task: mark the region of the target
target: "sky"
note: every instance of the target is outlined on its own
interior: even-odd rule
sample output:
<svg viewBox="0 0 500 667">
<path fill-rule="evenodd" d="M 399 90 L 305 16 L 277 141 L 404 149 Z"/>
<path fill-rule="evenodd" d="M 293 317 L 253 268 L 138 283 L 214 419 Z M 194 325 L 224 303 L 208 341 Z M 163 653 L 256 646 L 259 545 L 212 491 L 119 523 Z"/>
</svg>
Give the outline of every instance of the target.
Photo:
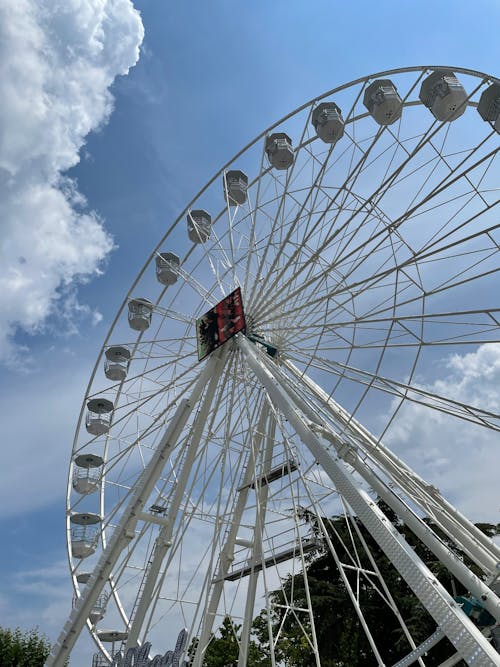
<svg viewBox="0 0 500 667">
<path fill-rule="evenodd" d="M 0 553 L 0 626 L 37 627 L 54 641 L 70 608 L 71 594 L 65 549 L 65 508 L 66 478 L 74 432 L 88 379 L 107 330 L 129 286 L 158 239 L 194 195 L 227 160 L 267 126 L 316 95 L 361 76 L 386 69 L 414 65 L 454 65 L 498 75 L 500 6 L 497 0 L 421 2 L 342 2 L 286 0 L 161 2 L 156 0 L 53 0 L 4 0 L 0 6 L 0 235 L 0 420 L 3 432 L 0 498 L 0 523 L 4 547 Z M 500 377 L 500 355 L 477 350 L 464 357 L 442 361 L 442 376 L 428 381 L 441 390 L 458 385 L 463 397 L 477 396 L 487 377 L 488 386 L 496 386 Z M 92 648 L 83 636 L 73 653 L 72 667 L 90 665 Z M 406 436 L 424 428 L 415 411 L 408 418 Z M 498 409 L 498 395 L 481 397 Z M 498 507 L 487 518 L 499 522 Z"/>
</svg>

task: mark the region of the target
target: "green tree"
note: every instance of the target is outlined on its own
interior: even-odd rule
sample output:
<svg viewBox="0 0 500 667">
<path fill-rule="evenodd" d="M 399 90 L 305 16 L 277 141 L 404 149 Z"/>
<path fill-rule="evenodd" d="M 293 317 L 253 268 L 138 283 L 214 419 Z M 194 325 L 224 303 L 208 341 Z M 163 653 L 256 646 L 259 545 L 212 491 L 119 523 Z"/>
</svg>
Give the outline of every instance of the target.
<svg viewBox="0 0 500 667">
<path fill-rule="evenodd" d="M 306 570 L 322 667 L 371 667 L 377 664 L 334 559 L 329 549 L 320 548 L 309 555 Z M 319 539 L 322 535 L 321 523 L 326 526 L 330 540 L 342 561 L 348 563 L 347 553 L 350 549 L 358 554 L 361 568 L 373 570 L 359 535 L 365 541 L 417 645 L 435 631 L 435 623 L 365 528 L 355 517 L 349 526 L 344 517 L 320 518 L 304 510 L 302 517 Z M 308 607 L 303 573 L 287 576 L 280 588 L 272 593 L 271 624 L 276 631 L 280 628 L 280 646 L 275 655 L 276 659 L 289 667 L 313 667 L 315 663 L 311 649 L 293 614 L 283 612 L 287 601 L 292 599 L 295 607 Z M 364 616 L 385 663 L 393 664 L 405 656 L 411 649 L 396 616 L 367 577 L 359 577 L 354 570 L 345 570 L 353 590 L 358 589 Z M 382 509 L 452 596 L 468 594 L 464 588 L 383 502 L 378 502 Z M 254 622 L 255 633 L 263 653 L 269 654 L 267 610 L 263 610 Z M 455 651 L 445 638 L 426 656 L 426 666 L 438 665 Z M 498 534 L 498 527 L 480 523 L 480 528 L 488 535 Z M 458 554 L 473 571 L 475 566 L 455 549 Z M 300 620 L 307 631 L 310 622 L 304 615 Z M 444 535 L 440 534 L 441 539 L 447 541 Z"/>
<path fill-rule="evenodd" d="M 0 627 L 0 663 L 1 667 L 43 667 L 50 652 L 50 645 L 46 638 L 35 629 L 24 632 L 17 628 L 14 630 Z"/>
<path fill-rule="evenodd" d="M 377 663 L 331 552 L 325 546 L 323 525 L 342 562 L 349 563 L 349 553 L 356 553 L 360 567 L 370 571 L 374 567 L 361 543 L 365 543 L 391 593 L 417 646 L 435 631 L 435 623 L 360 521 L 354 517 L 348 522 L 343 515 L 328 519 L 302 509 L 301 516 L 318 540 L 318 548 L 306 556 L 306 573 L 322 667 L 374 667 Z M 247 667 L 269 667 L 271 663 L 268 627 L 270 622 L 275 637 L 279 628 L 280 640 L 274 651 L 276 662 L 291 667 L 315 667 L 316 663 L 309 643 L 294 614 L 285 612 L 291 599 L 295 608 L 308 608 L 303 572 L 284 578 L 281 587 L 270 594 L 272 603 L 270 611 L 264 610 L 254 619 L 247 663 Z M 374 577 L 359 577 L 356 571 L 346 569 L 345 573 L 353 589 L 358 591 L 364 617 L 386 664 L 394 664 L 408 654 L 411 649 L 407 639 L 392 609 L 383 601 Z M 434 555 L 415 536 L 384 502 L 378 501 L 382 510 L 452 596 L 463 595 L 468 593 Z M 236 667 L 238 659 L 238 644 L 241 628 L 227 616 L 208 646 L 203 665 L 207 667 Z M 455 652 L 448 640 L 442 639 L 424 659 L 428 667 L 439 665 Z M 449 547 L 477 574 L 481 574 L 470 560 L 451 543 L 432 522 L 426 519 L 427 523 Z M 500 525 L 476 524 L 489 537 L 500 534 Z M 300 621 L 305 631 L 311 631 L 308 615 L 302 614 Z M 193 656 L 197 642 L 195 637 L 188 652 Z M 462 660 L 458 665 L 466 665 Z"/>
<path fill-rule="evenodd" d="M 205 654 L 203 663 L 203 667 L 237 667 L 238 661 L 241 626 L 236 624 L 227 616 L 226 616 L 217 632 L 212 637 Z M 247 667 L 270 667 L 270 661 L 267 656 L 263 654 L 260 648 L 252 639 L 249 643 L 248 654 Z M 195 653 L 198 642 L 197 638 L 194 638 L 188 651 L 188 655 L 192 658 Z"/>
</svg>

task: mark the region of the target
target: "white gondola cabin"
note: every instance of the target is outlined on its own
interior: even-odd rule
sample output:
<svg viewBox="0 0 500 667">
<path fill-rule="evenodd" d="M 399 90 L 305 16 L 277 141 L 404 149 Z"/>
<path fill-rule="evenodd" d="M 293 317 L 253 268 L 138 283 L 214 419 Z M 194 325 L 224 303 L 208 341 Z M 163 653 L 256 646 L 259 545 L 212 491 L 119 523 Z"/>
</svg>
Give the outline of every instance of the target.
<svg viewBox="0 0 500 667">
<path fill-rule="evenodd" d="M 156 256 L 156 276 L 158 281 L 165 286 L 173 285 L 178 280 L 178 270 L 180 266 L 180 258 L 172 252 L 164 252 L 166 253 L 161 253 Z"/>
<path fill-rule="evenodd" d="M 82 495 L 88 495 L 94 493 L 99 489 L 102 475 L 103 460 L 100 456 L 92 454 L 83 454 L 76 457 L 74 461 L 74 468 L 72 481 L 72 485 L 75 491 Z"/>
<path fill-rule="evenodd" d="M 378 124 L 384 126 L 392 124 L 401 117 L 403 104 L 395 86 L 390 79 L 379 79 L 374 81 L 366 88 L 364 96 L 364 105 L 368 110 L 370 114 Z"/>
<path fill-rule="evenodd" d="M 243 205 L 247 199 L 248 179 L 247 175 L 243 172 L 239 170 L 231 170 L 224 173 L 223 178 L 224 197 L 230 206 Z"/>
<path fill-rule="evenodd" d="M 120 382 L 126 379 L 130 362 L 131 354 L 129 348 L 122 346 L 110 346 L 105 352 L 104 372 L 106 377 L 111 380 L 116 382 Z"/>
<path fill-rule="evenodd" d="M 116 642 L 123 642 L 127 640 L 128 636 L 128 632 L 124 631 L 103 629 L 97 631 L 97 635 L 98 639 L 102 642 L 108 643 L 112 643 L 113 647 Z M 114 654 L 114 650 L 112 648 L 111 653 Z"/>
<path fill-rule="evenodd" d="M 273 167 L 279 170 L 286 170 L 293 164 L 294 158 L 294 153 L 291 138 L 285 133 L 280 132 L 269 135 L 266 139 L 265 150 L 270 163 Z"/>
<path fill-rule="evenodd" d="M 420 90 L 419 97 L 423 104 L 429 109 L 436 119 L 443 122 L 456 120 L 465 112 L 467 104 L 467 93 L 453 72 L 448 70 L 437 70 L 428 76 L 423 82 Z"/>
<path fill-rule="evenodd" d="M 104 592 L 99 595 L 94 604 L 89 614 L 89 619 L 93 625 L 100 621 L 105 615 L 108 601 L 109 597 L 109 593 Z"/>
<path fill-rule="evenodd" d="M 73 558 L 82 559 L 91 556 L 97 549 L 101 519 L 100 515 L 89 513 L 76 513 L 71 515 L 70 520 L 72 525 L 71 532 L 71 547 Z"/>
<path fill-rule="evenodd" d="M 110 400 L 103 398 L 94 398 L 87 401 L 86 430 L 91 434 L 97 436 L 102 435 L 108 432 L 111 424 L 112 413 L 114 409 L 114 405 Z"/>
<path fill-rule="evenodd" d="M 129 326 L 134 330 L 142 332 L 148 329 L 151 323 L 153 308 L 153 303 L 147 299 L 143 298 L 136 298 L 128 302 L 128 318 Z"/>
<path fill-rule="evenodd" d="M 344 135 L 344 122 L 340 108 L 334 102 L 325 102 L 318 105 L 313 111 L 311 121 L 319 138 L 324 142 L 332 144 L 337 142 Z"/>
<path fill-rule="evenodd" d="M 88 617 L 93 626 L 100 621 L 104 616 L 106 612 L 107 604 L 109 597 L 109 593 L 105 592 L 99 595 L 94 604 L 90 612 Z M 77 606 L 80 598 L 77 596 L 73 596 L 73 609 Z"/>
<path fill-rule="evenodd" d="M 477 109 L 483 120 L 491 122 L 496 132 L 500 133 L 500 83 L 492 83 L 482 94 Z"/>
<path fill-rule="evenodd" d="M 194 243 L 205 243 L 210 238 L 212 221 L 210 214 L 203 210 L 193 210 L 188 213 L 187 218 L 187 230 L 189 239 Z"/>
</svg>

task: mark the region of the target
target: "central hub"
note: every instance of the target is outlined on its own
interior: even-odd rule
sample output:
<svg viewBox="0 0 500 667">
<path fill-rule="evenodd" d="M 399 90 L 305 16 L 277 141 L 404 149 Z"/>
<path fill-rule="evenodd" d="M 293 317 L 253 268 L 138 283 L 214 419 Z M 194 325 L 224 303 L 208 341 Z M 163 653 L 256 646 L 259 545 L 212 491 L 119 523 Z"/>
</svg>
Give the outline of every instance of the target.
<svg viewBox="0 0 500 667">
<path fill-rule="evenodd" d="M 198 352 L 198 357 L 200 361 L 237 334 L 238 332 L 245 331 L 246 325 L 240 286 L 238 287 L 196 321 L 196 325 Z"/>
</svg>

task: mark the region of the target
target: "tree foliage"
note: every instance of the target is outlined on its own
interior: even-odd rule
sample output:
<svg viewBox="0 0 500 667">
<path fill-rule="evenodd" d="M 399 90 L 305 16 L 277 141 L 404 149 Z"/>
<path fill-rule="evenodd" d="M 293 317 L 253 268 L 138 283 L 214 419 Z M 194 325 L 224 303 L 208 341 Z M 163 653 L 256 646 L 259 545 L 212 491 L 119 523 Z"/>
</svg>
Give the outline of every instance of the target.
<svg viewBox="0 0 500 667">
<path fill-rule="evenodd" d="M 203 667 L 237 667 L 239 651 L 239 643 L 241 631 L 241 625 L 235 624 L 227 615 L 216 633 L 212 636 L 206 651 L 203 662 Z M 250 640 L 248 650 L 247 667 L 270 667 L 271 663 L 267 656 L 263 654 L 260 648 L 255 641 Z M 196 637 L 192 642 L 187 655 L 192 658 L 195 653 L 198 642 Z"/>
<path fill-rule="evenodd" d="M 50 652 L 50 645 L 46 638 L 35 629 L 24 632 L 17 628 L 14 630 L 0 627 L 0 665 L 3 667 L 43 667 Z"/>
<path fill-rule="evenodd" d="M 346 586 L 330 549 L 321 548 L 308 558 L 306 572 L 318 646 L 322 667 L 370 667 L 378 664 L 352 603 Z M 433 634 L 436 624 L 360 521 L 353 516 L 349 522 L 342 515 L 326 520 L 304 510 L 303 517 L 318 538 L 322 538 L 324 528 L 342 562 L 350 564 L 348 552 L 357 554 L 359 567 L 372 571 L 374 566 L 363 546 L 364 541 L 383 578 L 409 631 L 417 645 Z M 354 591 L 358 590 L 364 617 L 385 664 L 394 664 L 412 650 L 394 611 L 383 599 L 385 594 L 377 577 L 360 575 L 354 570 L 345 570 L 345 574 Z M 315 662 L 312 650 L 293 615 L 283 610 L 291 599 L 295 607 L 308 607 L 303 573 L 287 576 L 281 588 L 271 593 L 271 625 L 276 629 L 281 628 L 280 648 L 274 657 L 288 667 L 315 667 Z M 423 561 L 452 596 L 467 595 L 466 590 L 398 518 L 387 505 L 379 501 L 380 507 Z M 430 667 L 440 664 L 455 651 L 445 638 L 426 656 L 426 664 Z M 267 635 L 268 611 L 264 609 L 253 624 L 262 649 L 269 651 Z M 425 520 L 436 533 L 477 575 L 481 574 L 464 554 L 458 551 L 431 521 Z M 498 526 L 480 523 L 479 528 L 488 535 L 498 534 Z M 301 623 L 310 629 L 310 620 L 302 618 Z"/>
<path fill-rule="evenodd" d="M 340 571 L 330 549 L 322 546 L 307 556 L 306 573 L 317 641 L 322 667 L 371 667 L 378 664 L 351 600 Z M 434 632 L 436 624 L 357 517 L 337 516 L 327 520 L 303 509 L 302 518 L 321 544 L 326 545 L 324 530 L 341 561 L 348 564 L 354 562 L 348 559 L 354 554 L 358 567 L 370 572 L 378 568 L 414 641 L 418 645 Z M 310 619 L 303 613 L 299 620 L 291 608 L 308 608 L 304 572 L 286 577 L 280 588 L 271 593 L 271 611 L 263 610 L 254 620 L 247 667 L 267 667 L 271 664 L 268 628 L 271 623 L 275 637 L 279 628 L 280 640 L 274 651 L 276 662 L 287 667 L 316 667 L 313 651 L 298 621 L 310 631 Z M 412 650 L 393 607 L 387 603 L 386 594 L 378 577 L 351 569 L 344 569 L 345 574 L 351 586 L 358 594 L 364 617 L 385 664 L 395 664 Z M 383 502 L 379 501 L 379 506 L 437 578 L 453 597 L 468 594 L 465 589 Z M 205 656 L 204 667 L 236 667 L 238 658 L 238 642 L 240 627 L 226 617 L 220 629 L 212 639 Z M 428 667 L 438 665 L 454 653 L 454 649 L 447 639 L 442 639 L 424 659 Z M 471 570 L 480 575 L 474 565 L 429 521 L 425 521 Z M 500 526 L 476 524 L 489 537 L 499 534 Z"/>
</svg>

